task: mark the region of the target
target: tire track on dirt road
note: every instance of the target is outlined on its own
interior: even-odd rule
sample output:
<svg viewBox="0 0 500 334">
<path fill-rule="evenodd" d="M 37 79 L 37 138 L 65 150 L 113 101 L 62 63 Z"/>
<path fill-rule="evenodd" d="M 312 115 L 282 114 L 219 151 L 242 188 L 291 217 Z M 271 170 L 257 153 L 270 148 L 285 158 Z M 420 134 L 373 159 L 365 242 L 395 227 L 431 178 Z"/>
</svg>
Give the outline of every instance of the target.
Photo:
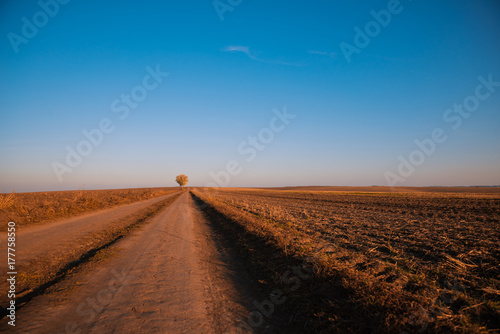
<svg viewBox="0 0 500 334">
<path fill-rule="evenodd" d="M 60 220 L 54 222 L 21 229 L 16 233 L 17 239 L 17 255 L 20 261 L 26 262 L 39 256 L 52 252 L 60 246 L 64 244 L 68 241 L 75 241 L 89 233 L 101 229 L 111 222 L 124 218 L 129 215 L 133 214 L 140 210 L 157 203 L 176 194 L 170 194 L 148 200 L 97 211 L 79 216 Z M 7 232 L 0 232 L 0 239 L 0 270 L 5 273 L 7 266 L 7 261 L 3 261 L 7 256 L 6 239 Z M 17 265 L 22 265 L 22 262 L 18 262 Z"/>
<path fill-rule="evenodd" d="M 20 306 L 62 278 L 69 271 L 90 257 L 97 251 L 115 241 L 126 233 L 128 229 L 142 222 L 148 217 L 157 213 L 164 205 L 168 205 L 179 193 L 175 193 L 149 200 L 100 211 L 82 216 L 21 230 L 16 234 L 16 269 L 18 273 L 16 280 L 16 295 L 17 305 Z M 3 243 L 7 240 L 6 235 L 0 244 L 0 258 L 5 259 L 1 263 L 0 268 L 3 273 L 7 272 L 6 245 Z M 0 286 L 1 291 L 7 291 L 7 281 L 1 281 Z M 2 294 L 0 298 L 0 305 L 7 305 L 6 295 Z M 3 307 L 1 315 L 5 315 Z"/>
<path fill-rule="evenodd" d="M 49 293 L 36 297 L 19 312 L 16 331 L 35 333 L 239 333 L 239 319 L 246 319 L 250 305 L 249 291 L 240 286 L 247 286 L 246 277 L 217 250 L 208 221 L 194 203 L 190 194 L 186 192 L 168 207 L 149 219 L 148 224 L 111 246 L 109 250 L 117 254 L 97 266 L 86 268 L 66 280 Z"/>
</svg>

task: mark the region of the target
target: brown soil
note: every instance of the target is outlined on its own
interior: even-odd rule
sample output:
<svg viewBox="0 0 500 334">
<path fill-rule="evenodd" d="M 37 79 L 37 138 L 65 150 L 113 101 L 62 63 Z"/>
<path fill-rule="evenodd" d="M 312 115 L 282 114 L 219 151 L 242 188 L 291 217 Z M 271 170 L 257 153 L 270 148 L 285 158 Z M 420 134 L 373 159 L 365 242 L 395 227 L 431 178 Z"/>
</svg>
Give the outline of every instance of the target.
<svg viewBox="0 0 500 334">
<path fill-rule="evenodd" d="M 285 258 L 307 261 L 311 267 L 315 268 L 314 286 L 293 294 L 298 302 L 297 326 L 308 325 L 311 332 L 363 332 L 367 331 L 388 332 L 429 330 L 448 332 L 479 332 L 498 329 L 500 316 L 500 196 L 496 194 L 458 193 L 359 193 L 288 191 L 245 189 L 201 189 L 195 193 L 207 203 L 209 207 L 239 226 L 249 234 L 273 246 Z M 273 257 L 280 258 L 276 254 L 272 256 L 251 255 L 265 265 L 261 270 L 269 270 L 276 285 L 286 291 L 287 287 L 282 281 L 283 272 Z"/>
</svg>

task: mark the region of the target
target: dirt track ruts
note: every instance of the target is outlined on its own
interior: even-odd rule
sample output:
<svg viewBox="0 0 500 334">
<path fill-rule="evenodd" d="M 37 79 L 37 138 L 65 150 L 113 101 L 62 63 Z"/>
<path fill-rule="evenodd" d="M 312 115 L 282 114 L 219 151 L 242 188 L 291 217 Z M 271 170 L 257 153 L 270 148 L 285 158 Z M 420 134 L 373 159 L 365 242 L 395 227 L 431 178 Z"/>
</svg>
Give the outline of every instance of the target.
<svg viewBox="0 0 500 334">
<path fill-rule="evenodd" d="M 16 231 L 16 266 L 20 266 L 27 262 L 36 258 L 41 255 L 46 255 L 55 252 L 59 247 L 72 241 L 76 242 L 84 236 L 97 231 L 105 227 L 111 222 L 125 218 L 125 217 L 174 195 L 175 193 L 131 204 L 123 205 L 113 208 L 101 210 L 80 216 L 64 219 L 54 222 L 26 228 Z M 7 238 L 7 232 L 0 232 L 0 269 L 3 273 L 7 271 L 7 248 L 5 245 Z"/>
<path fill-rule="evenodd" d="M 194 203 L 187 191 L 173 203 L 148 220 L 148 224 L 110 247 L 109 251 L 116 254 L 101 264 L 89 265 L 57 286 L 46 294 L 36 297 L 18 312 L 16 331 L 35 333 L 227 333 L 237 332 L 240 319 L 247 319 L 251 296 L 245 288 L 238 288 L 246 285 L 245 274 L 236 270 L 218 250 L 213 240 L 209 223 Z"/>
</svg>

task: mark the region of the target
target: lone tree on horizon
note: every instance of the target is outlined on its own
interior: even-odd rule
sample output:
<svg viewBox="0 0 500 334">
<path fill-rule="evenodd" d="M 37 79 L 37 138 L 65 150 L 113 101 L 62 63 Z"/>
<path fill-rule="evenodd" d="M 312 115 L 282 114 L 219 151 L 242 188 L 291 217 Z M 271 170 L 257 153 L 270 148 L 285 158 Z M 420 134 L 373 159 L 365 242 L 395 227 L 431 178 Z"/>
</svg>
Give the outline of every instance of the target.
<svg viewBox="0 0 500 334">
<path fill-rule="evenodd" d="M 181 188 L 187 184 L 188 182 L 189 181 L 187 176 L 183 174 L 176 176 L 176 181 L 180 186 Z"/>
</svg>

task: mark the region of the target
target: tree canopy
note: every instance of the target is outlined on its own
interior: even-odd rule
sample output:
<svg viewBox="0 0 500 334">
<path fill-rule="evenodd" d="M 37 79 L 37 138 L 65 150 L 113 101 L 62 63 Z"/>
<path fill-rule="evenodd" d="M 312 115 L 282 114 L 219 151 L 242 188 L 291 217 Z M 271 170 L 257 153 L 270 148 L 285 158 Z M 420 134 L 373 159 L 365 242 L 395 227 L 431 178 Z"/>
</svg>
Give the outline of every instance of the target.
<svg viewBox="0 0 500 334">
<path fill-rule="evenodd" d="M 186 185 L 188 182 L 189 181 L 187 176 L 183 174 L 176 176 L 176 181 L 181 187 Z"/>
</svg>

